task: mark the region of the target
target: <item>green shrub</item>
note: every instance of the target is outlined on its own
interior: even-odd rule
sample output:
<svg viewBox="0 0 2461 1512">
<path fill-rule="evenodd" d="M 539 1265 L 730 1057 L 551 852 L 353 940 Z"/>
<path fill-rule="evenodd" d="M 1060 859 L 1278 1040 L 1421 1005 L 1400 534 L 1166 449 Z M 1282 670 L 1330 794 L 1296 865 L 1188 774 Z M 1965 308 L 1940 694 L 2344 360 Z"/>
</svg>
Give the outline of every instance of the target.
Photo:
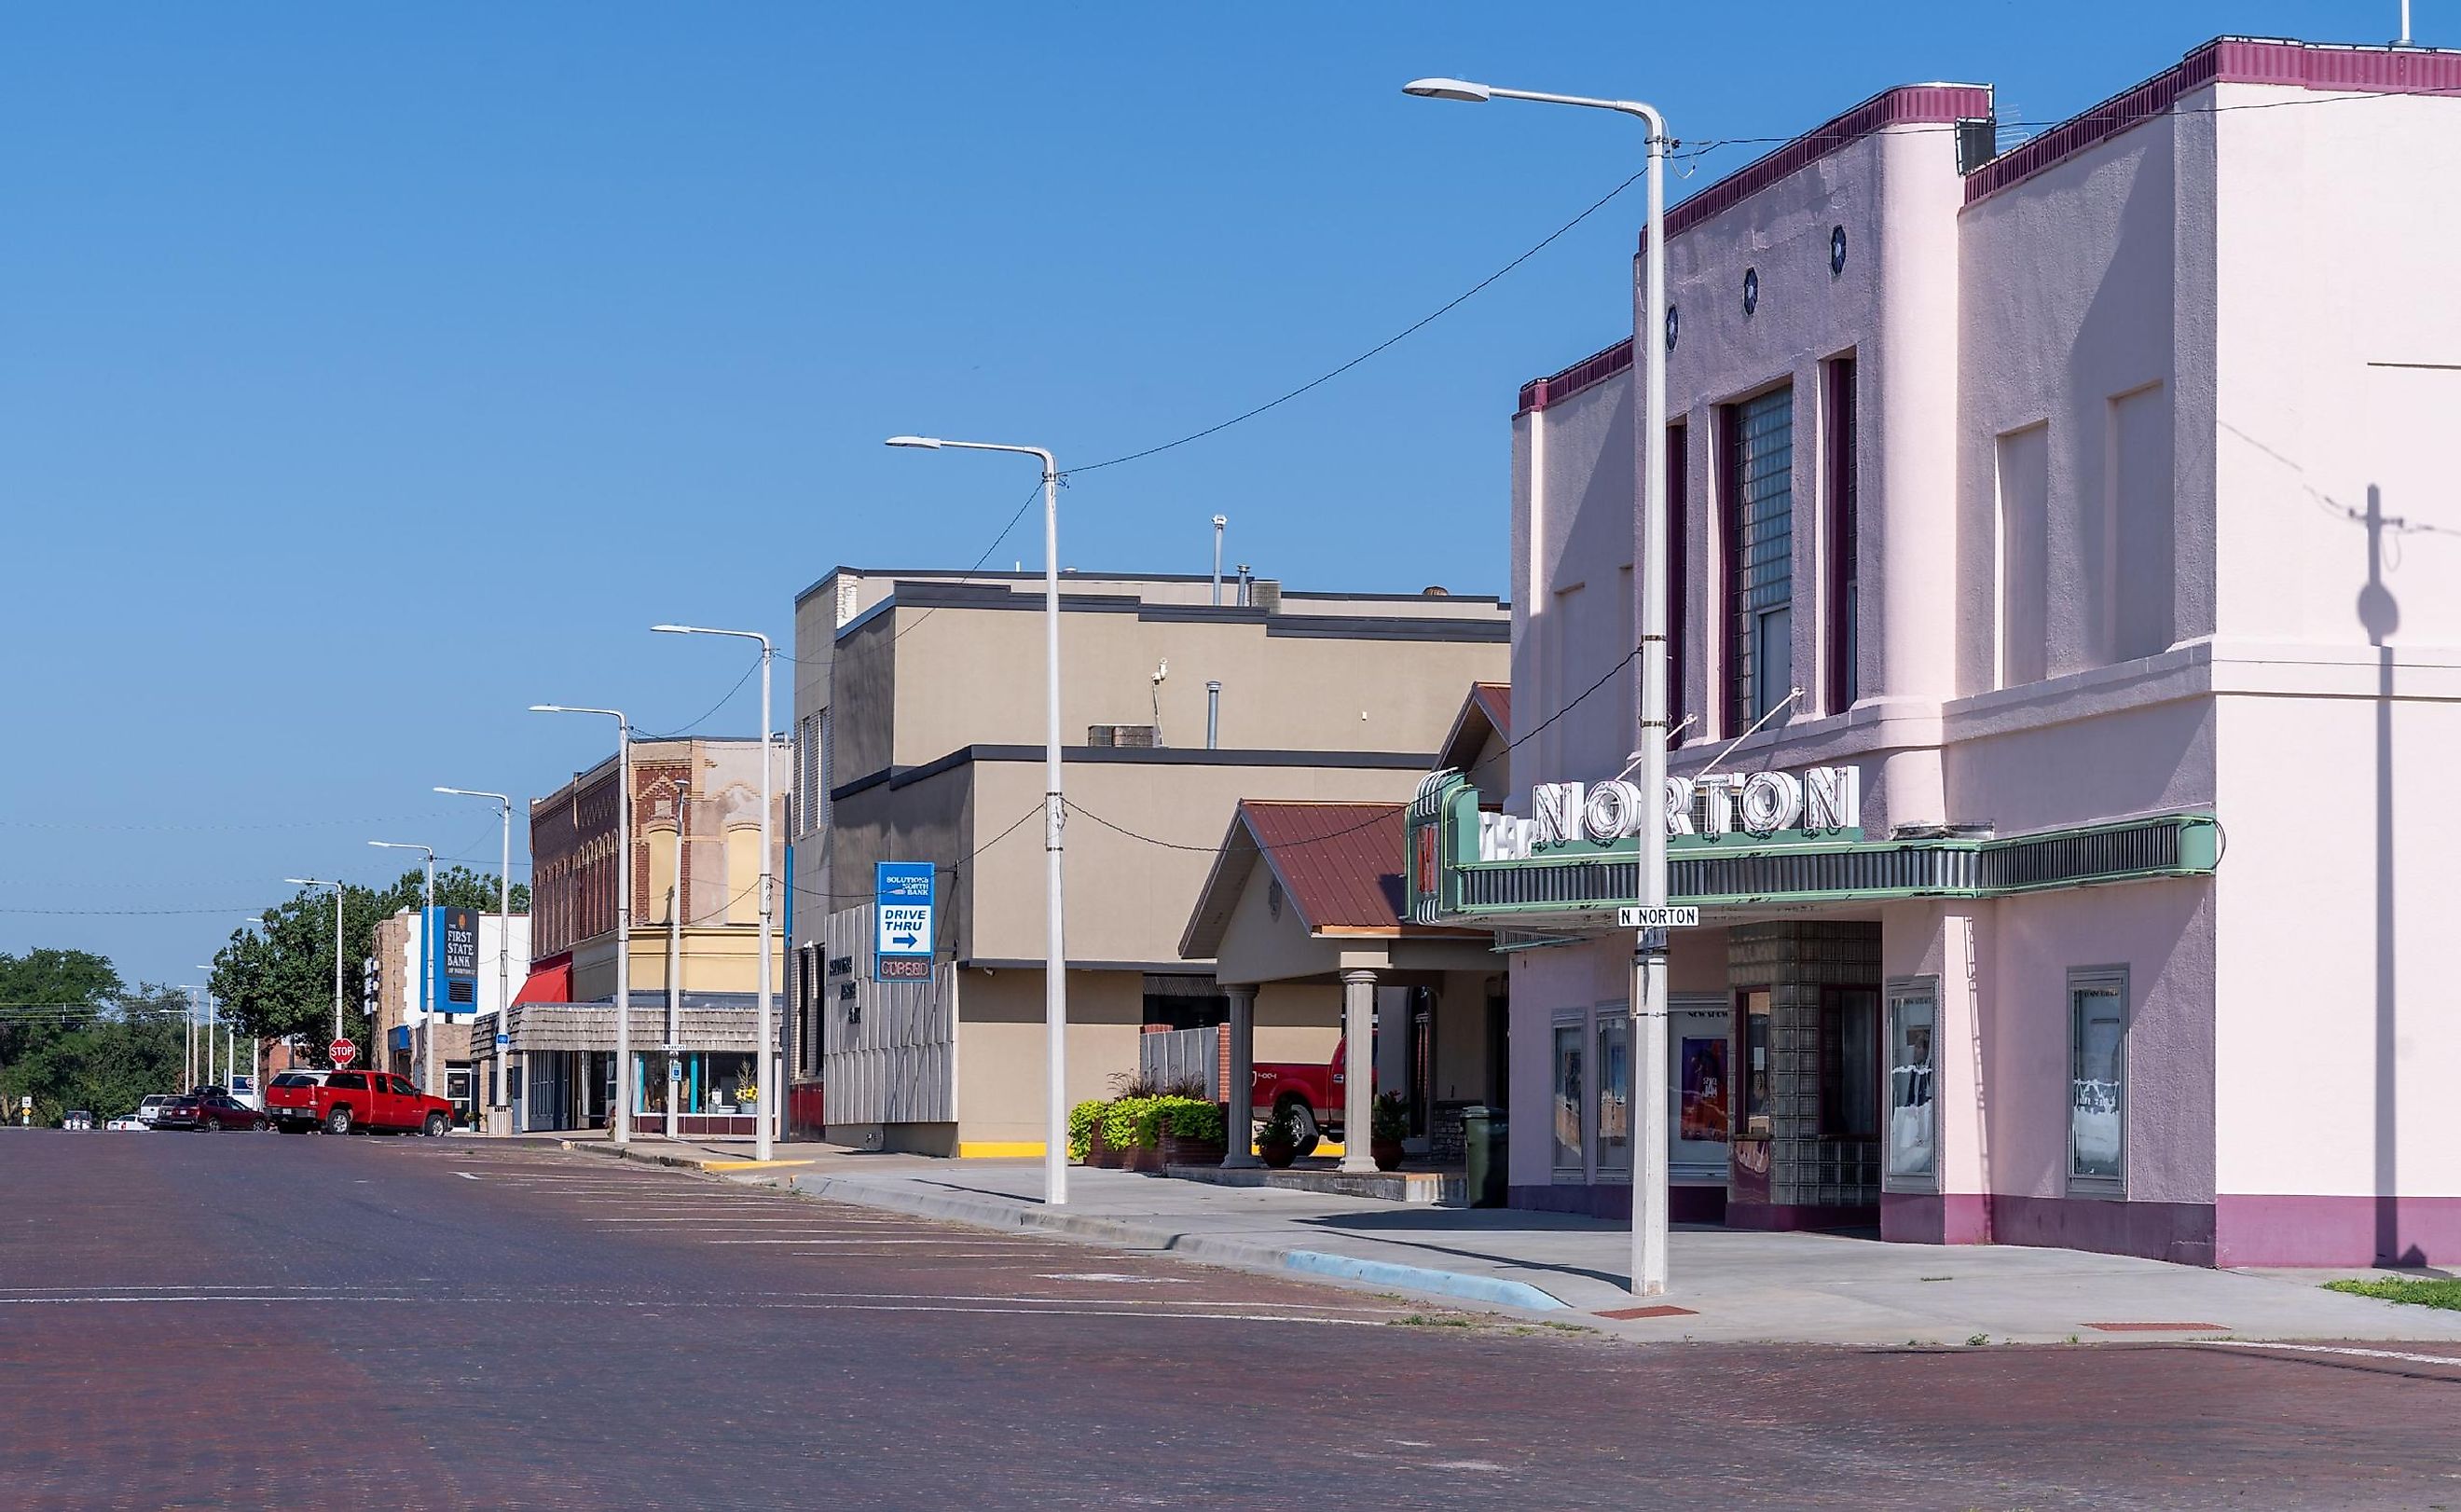
<svg viewBox="0 0 2461 1512">
<path fill-rule="evenodd" d="M 1092 1129 L 1108 1105 L 1101 1101 L 1090 1100 L 1074 1105 L 1069 1112 L 1067 1123 L 1068 1151 L 1070 1159 L 1081 1162 L 1088 1155 Z"/>
</svg>

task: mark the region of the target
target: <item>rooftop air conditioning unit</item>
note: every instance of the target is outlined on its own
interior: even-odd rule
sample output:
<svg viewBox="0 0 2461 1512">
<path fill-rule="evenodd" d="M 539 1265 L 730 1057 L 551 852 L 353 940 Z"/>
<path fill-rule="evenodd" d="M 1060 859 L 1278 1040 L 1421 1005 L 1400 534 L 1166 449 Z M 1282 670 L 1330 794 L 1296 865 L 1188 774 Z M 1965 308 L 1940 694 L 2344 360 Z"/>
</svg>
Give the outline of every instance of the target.
<svg viewBox="0 0 2461 1512">
<path fill-rule="evenodd" d="M 1151 725 L 1105 725 L 1089 726 L 1088 744 L 1094 747 L 1116 748 L 1152 748 L 1157 744 L 1155 727 Z"/>
</svg>

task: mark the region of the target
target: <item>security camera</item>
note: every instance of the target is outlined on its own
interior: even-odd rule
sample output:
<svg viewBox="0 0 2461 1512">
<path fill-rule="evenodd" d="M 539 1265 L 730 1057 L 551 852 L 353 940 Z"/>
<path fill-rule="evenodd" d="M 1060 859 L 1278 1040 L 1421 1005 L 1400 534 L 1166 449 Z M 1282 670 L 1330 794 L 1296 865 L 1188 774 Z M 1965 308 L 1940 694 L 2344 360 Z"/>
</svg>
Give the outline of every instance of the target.
<svg viewBox="0 0 2461 1512">
<path fill-rule="evenodd" d="M 1150 680 L 1157 686 L 1166 680 L 1167 672 L 1167 665 L 1166 658 L 1160 661 Z"/>
</svg>

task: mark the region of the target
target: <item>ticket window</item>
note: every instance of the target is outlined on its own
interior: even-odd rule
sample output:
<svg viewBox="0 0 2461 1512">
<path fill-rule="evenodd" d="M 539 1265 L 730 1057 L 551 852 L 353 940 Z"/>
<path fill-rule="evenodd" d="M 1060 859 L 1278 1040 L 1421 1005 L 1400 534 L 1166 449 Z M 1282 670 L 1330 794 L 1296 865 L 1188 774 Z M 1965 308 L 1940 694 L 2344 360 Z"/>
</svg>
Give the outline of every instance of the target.
<svg viewBox="0 0 2461 1512">
<path fill-rule="evenodd" d="M 1743 1020 L 1739 1045 L 1741 1065 L 1737 1069 L 1742 1090 L 1740 1137 L 1746 1139 L 1766 1139 L 1771 1137 L 1774 1103 L 1771 1032 L 1771 994 L 1767 989 L 1755 989 L 1741 993 L 1739 1005 Z"/>
</svg>

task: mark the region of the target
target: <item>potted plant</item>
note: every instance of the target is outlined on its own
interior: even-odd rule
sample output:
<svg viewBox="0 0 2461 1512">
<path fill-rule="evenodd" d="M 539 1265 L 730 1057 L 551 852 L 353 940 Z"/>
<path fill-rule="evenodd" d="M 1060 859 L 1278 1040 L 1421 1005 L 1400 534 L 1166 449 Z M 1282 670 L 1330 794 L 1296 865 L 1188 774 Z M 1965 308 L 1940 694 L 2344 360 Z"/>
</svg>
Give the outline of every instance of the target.
<svg viewBox="0 0 2461 1512">
<path fill-rule="evenodd" d="M 1298 1156 L 1298 1126 L 1293 1104 L 1277 1104 L 1259 1129 L 1256 1138 L 1256 1151 L 1267 1166 L 1276 1169 L 1288 1168 Z"/>
<path fill-rule="evenodd" d="M 1392 1171 L 1398 1169 L 1403 1159 L 1403 1141 L 1409 1132 L 1408 1105 L 1399 1094 L 1387 1092 L 1378 1096 L 1373 1103 L 1371 1155 L 1378 1171 Z"/>
</svg>

